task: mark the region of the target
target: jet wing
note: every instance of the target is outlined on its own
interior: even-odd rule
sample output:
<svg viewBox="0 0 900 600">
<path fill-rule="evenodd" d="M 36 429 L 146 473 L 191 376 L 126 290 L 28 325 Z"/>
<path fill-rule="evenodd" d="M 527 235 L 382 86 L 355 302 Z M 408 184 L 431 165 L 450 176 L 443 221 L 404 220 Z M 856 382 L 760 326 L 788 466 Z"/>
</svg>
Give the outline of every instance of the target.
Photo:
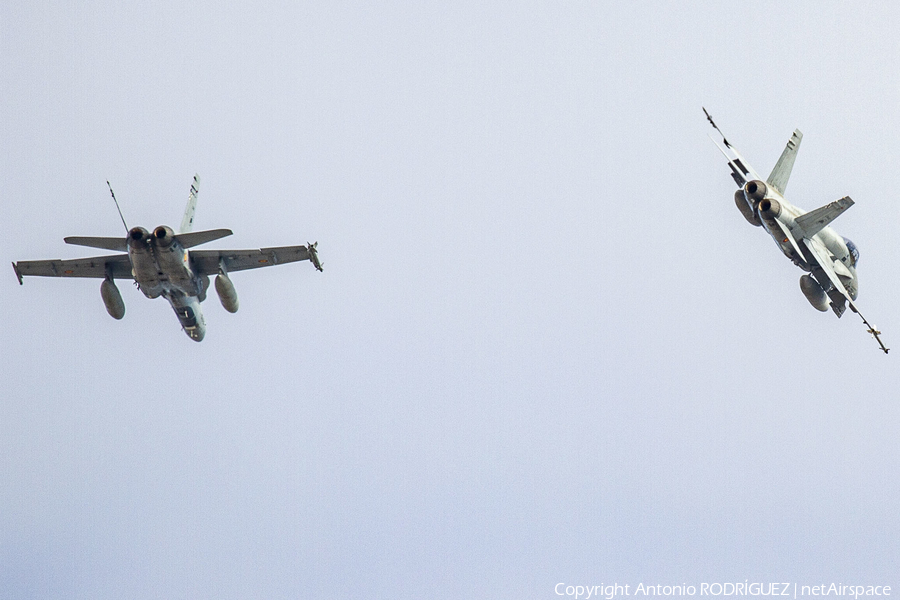
<svg viewBox="0 0 900 600">
<path fill-rule="evenodd" d="M 106 278 L 108 274 L 115 278 L 126 279 L 132 279 L 132 265 L 127 254 L 112 255 L 66 260 L 49 260 L 21 261 L 12 264 L 21 285 L 25 276 L 66 277 Z"/>
<path fill-rule="evenodd" d="M 722 138 L 725 148 L 721 146 L 711 137 L 713 142 L 726 158 L 728 165 L 732 172 L 731 175 L 738 187 L 743 187 L 749 180 L 761 180 L 760 175 L 746 162 L 738 151 L 730 144 L 704 107 L 703 110 L 712 127 L 722 136 Z"/>
<path fill-rule="evenodd" d="M 259 268 L 311 259 L 308 246 L 294 246 L 241 250 L 196 250 L 189 253 L 196 271 L 208 275 L 217 274 L 220 270 L 220 262 L 224 263 L 225 268 L 229 272 Z"/>
<path fill-rule="evenodd" d="M 824 246 L 816 240 L 812 240 L 808 238 L 803 238 L 803 242 L 810 252 L 815 260 L 824 272 L 835 289 L 843 295 L 852 306 L 853 301 L 843 284 L 840 280 L 835 270 L 835 263 L 830 254 Z"/>
<path fill-rule="evenodd" d="M 815 239 L 811 240 L 803 237 L 803 241 L 812 256 L 825 273 L 829 280 L 837 291 L 846 298 L 851 310 L 859 316 L 868 329 L 867 330 L 877 341 L 882 351 L 886 354 L 890 351 L 880 338 L 881 332 L 876 329 L 874 325 L 870 324 L 864 316 L 859 311 L 854 302 L 840 280 L 835 270 L 835 265 L 839 264 L 832 259 L 829 252 Z"/>
</svg>

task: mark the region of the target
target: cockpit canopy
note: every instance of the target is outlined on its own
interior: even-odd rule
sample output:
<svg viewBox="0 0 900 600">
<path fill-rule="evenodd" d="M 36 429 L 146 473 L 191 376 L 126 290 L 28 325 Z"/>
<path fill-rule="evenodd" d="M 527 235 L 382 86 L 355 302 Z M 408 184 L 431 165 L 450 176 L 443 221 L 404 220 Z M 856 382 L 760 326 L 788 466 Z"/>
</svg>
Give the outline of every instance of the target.
<svg viewBox="0 0 900 600">
<path fill-rule="evenodd" d="M 851 256 L 852 265 L 854 266 L 858 263 L 859 257 L 859 252 L 855 244 L 850 240 L 844 237 L 843 239 L 846 245 Z"/>
</svg>

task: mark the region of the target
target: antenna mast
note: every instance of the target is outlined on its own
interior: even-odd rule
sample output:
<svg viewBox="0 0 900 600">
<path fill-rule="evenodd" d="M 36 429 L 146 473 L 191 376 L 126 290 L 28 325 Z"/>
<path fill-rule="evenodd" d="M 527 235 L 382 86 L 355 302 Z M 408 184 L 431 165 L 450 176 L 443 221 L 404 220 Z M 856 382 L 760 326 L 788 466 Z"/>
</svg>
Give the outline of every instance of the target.
<svg viewBox="0 0 900 600">
<path fill-rule="evenodd" d="M 119 215 L 127 234 L 128 230 L 129 230 L 127 225 L 125 221 L 118 203 L 112 188 L 108 180 L 107 184 L 111 193 L 112 198 L 115 204 Z"/>
</svg>

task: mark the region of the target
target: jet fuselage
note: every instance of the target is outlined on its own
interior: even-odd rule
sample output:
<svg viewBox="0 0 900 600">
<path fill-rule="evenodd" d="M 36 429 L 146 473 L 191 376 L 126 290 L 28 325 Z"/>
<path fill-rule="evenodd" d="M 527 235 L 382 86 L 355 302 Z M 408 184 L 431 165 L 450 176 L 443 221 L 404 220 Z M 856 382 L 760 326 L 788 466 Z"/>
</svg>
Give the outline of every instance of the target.
<svg viewBox="0 0 900 600">
<path fill-rule="evenodd" d="M 204 299 L 209 285 L 209 277 L 199 275 L 192 270 L 189 251 L 183 247 L 169 227 L 161 226 L 156 228 L 152 234 L 143 228 L 137 227 L 129 231 L 127 244 L 129 257 L 132 265 L 132 274 L 138 287 L 147 298 L 163 297 L 167 299 L 177 316 L 186 334 L 195 341 L 201 341 L 205 335 L 206 326 L 199 303 Z"/>
<path fill-rule="evenodd" d="M 839 319 L 847 307 L 860 317 L 885 354 L 889 351 L 880 338 L 881 332 L 864 318 L 855 303 L 859 287 L 857 268 L 859 253 L 854 243 L 838 234 L 828 225 L 855 203 L 848 195 L 811 211 L 805 211 L 786 201 L 784 195 L 803 136 L 799 129 L 795 129 L 769 176 L 764 180 L 730 143 L 704 108 L 704 113 L 711 126 L 722 136 L 722 146 L 712 139 L 726 159 L 732 178 L 739 188 L 734 195 L 736 207 L 750 224 L 764 228 L 774 240 L 784 255 L 806 272 L 800 279 L 800 287 L 810 304 L 822 313 L 830 308 Z"/>
<path fill-rule="evenodd" d="M 801 247 L 785 234 L 785 227 L 789 232 L 797 229 L 796 218 L 808 213 L 790 203 L 779 193 L 770 186 L 766 186 L 760 182 L 752 181 L 746 184 L 743 190 L 738 192 L 743 194 L 750 208 L 758 215 L 762 226 L 768 232 L 784 255 L 805 271 L 812 273 L 814 269 Z M 859 286 L 858 276 L 854 257 L 847 245 L 846 240 L 829 226 L 825 226 L 811 240 L 813 244 L 820 244 L 844 267 L 837 274 L 853 300 L 857 299 Z M 764 195 L 761 200 L 755 200 L 751 190 L 755 187 L 762 188 Z"/>
</svg>

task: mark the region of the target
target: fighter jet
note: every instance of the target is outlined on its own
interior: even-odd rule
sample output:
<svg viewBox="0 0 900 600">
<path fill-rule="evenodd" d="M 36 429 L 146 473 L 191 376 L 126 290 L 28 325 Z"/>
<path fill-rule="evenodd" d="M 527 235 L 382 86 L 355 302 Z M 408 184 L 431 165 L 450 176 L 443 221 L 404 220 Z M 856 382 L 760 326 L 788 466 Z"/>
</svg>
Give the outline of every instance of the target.
<svg viewBox="0 0 900 600">
<path fill-rule="evenodd" d="M 764 180 L 728 141 L 704 107 L 704 112 L 712 127 L 721 135 L 724 147 L 713 141 L 726 158 L 732 177 L 739 188 L 734 196 L 736 207 L 750 224 L 765 229 L 773 239 L 783 254 L 806 273 L 800 279 L 801 290 L 812 306 L 823 313 L 830 308 L 839 319 L 849 305 L 852 312 L 857 313 L 884 353 L 889 351 L 880 338 L 881 333 L 862 316 L 855 303 L 858 295 L 857 266 L 860 252 L 852 241 L 838 234 L 828 225 L 855 202 L 848 196 L 817 209 L 807 212 L 787 202 L 783 197 L 803 135 L 799 130 L 795 130 L 770 175 Z"/>
<path fill-rule="evenodd" d="M 100 293 L 109 315 L 118 320 L 124 317 L 125 307 L 115 279 L 131 279 L 147 298 L 163 297 L 170 303 L 185 333 L 196 342 L 202 341 L 207 327 L 199 304 L 206 299 L 211 275 L 216 275 L 215 288 L 223 307 L 234 314 L 239 306 L 237 295 L 229 276 L 230 272 L 252 269 L 305 260 L 310 260 L 318 271 L 323 271 L 317 252 L 317 243 L 302 245 L 243 250 L 188 250 L 199 245 L 232 235 L 229 228 L 192 232 L 199 187 L 199 177 L 195 175 L 181 225 L 177 234 L 169 226 L 158 226 L 152 233 L 142 227 L 128 228 L 111 187 L 110 191 L 127 234 L 123 237 L 65 237 L 65 243 L 125 253 L 70 260 L 43 260 L 14 262 L 13 267 L 21 286 L 24 276 L 102 278 Z"/>
</svg>

